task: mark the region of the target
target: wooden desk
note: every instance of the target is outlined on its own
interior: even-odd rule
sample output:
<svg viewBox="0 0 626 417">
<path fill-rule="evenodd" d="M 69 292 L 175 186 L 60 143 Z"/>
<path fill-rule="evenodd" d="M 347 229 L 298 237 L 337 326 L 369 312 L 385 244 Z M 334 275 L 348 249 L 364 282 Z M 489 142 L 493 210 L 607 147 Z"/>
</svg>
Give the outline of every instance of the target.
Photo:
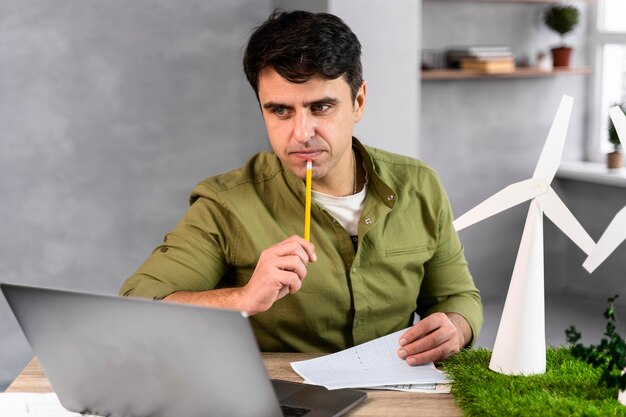
<svg viewBox="0 0 626 417">
<path fill-rule="evenodd" d="M 450 394 L 423 394 L 392 391 L 368 390 L 368 397 L 365 402 L 345 415 L 351 417 L 363 416 L 372 417 L 386 416 L 405 417 L 420 415 L 429 416 L 455 417 L 462 416 L 462 412 L 455 404 Z M 44 372 L 37 360 L 33 359 L 18 376 L 8 388 L 6 392 L 31 392 L 44 393 L 53 391 Z M 302 378 L 293 371 L 289 363 L 298 360 L 309 359 L 317 355 L 307 354 L 278 353 L 264 353 L 263 357 L 265 365 L 271 378 L 302 382 Z"/>
</svg>

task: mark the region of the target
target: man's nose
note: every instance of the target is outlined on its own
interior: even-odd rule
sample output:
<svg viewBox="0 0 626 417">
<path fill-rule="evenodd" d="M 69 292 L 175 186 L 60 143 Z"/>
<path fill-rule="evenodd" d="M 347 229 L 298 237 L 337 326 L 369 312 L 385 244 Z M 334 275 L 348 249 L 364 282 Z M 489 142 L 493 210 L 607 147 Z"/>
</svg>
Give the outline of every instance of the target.
<svg viewBox="0 0 626 417">
<path fill-rule="evenodd" d="M 297 113 L 293 120 L 295 124 L 293 134 L 295 140 L 299 142 L 304 143 L 310 140 L 314 135 L 315 128 L 314 123 L 314 119 L 308 114 L 304 111 L 302 111 Z"/>
</svg>

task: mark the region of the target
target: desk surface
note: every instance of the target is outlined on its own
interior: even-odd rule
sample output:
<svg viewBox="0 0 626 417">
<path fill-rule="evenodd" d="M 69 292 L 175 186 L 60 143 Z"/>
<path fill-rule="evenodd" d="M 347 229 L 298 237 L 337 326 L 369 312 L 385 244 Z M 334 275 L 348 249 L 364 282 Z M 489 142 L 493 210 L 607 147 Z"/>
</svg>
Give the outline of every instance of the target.
<svg viewBox="0 0 626 417">
<path fill-rule="evenodd" d="M 386 416 L 405 417 L 418 415 L 447 417 L 454 416 L 462 416 L 462 412 L 455 404 L 450 394 L 430 394 L 412 393 L 392 391 L 368 390 L 368 396 L 367 401 L 345 415 L 350 417 L 365 416 L 371 417 Z M 52 388 L 38 361 L 34 358 L 18 376 L 8 388 L 6 392 L 52 392 Z M 288 353 L 263 353 L 264 363 L 271 378 L 302 382 L 302 378 L 293 371 L 289 363 L 296 360 L 309 359 L 317 355 Z"/>
</svg>

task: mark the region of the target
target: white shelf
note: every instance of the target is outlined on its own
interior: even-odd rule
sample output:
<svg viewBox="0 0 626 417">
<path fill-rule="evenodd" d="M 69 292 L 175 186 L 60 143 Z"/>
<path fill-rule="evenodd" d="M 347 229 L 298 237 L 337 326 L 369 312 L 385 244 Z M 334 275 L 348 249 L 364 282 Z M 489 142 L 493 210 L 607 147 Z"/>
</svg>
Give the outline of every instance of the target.
<svg viewBox="0 0 626 417">
<path fill-rule="evenodd" d="M 549 71 L 542 70 L 535 67 L 518 67 L 516 70 L 510 73 L 494 74 L 490 74 L 478 71 L 454 69 L 446 69 L 422 70 L 420 75 L 422 80 L 460 80 L 510 78 L 532 78 L 547 77 L 561 75 L 587 75 L 592 73 L 591 67 L 577 67 L 555 68 Z"/>
<path fill-rule="evenodd" d="M 626 168 L 614 170 L 609 170 L 606 166 L 606 164 L 581 161 L 566 161 L 561 163 L 556 175 L 559 178 L 581 181 L 599 184 L 626 188 Z"/>
<path fill-rule="evenodd" d="M 502 3 L 506 4 L 515 3 L 523 3 L 542 4 L 559 3 L 563 3 L 563 0 L 444 0 L 443 1 L 454 2 L 463 2 L 486 3 Z M 588 3 L 592 3 L 596 0 L 576 0 L 578 1 Z M 431 1 L 441 1 L 443 0 L 430 0 Z"/>
</svg>

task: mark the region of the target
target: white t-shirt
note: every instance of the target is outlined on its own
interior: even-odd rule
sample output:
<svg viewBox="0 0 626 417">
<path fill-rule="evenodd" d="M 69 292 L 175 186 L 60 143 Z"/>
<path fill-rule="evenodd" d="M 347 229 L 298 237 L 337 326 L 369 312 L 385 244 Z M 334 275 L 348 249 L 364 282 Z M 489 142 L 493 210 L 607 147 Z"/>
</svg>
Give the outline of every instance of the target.
<svg viewBox="0 0 626 417">
<path fill-rule="evenodd" d="M 325 208 L 344 228 L 348 232 L 350 236 L 358 236 L 358 225 L 366 194 L 367 186 L 366 184 L 361 191 L 355 194 L 341 197 L 337 197 L 318 192 L 312 190 L 312 199 L 318 204 Z"/>
</svg>

